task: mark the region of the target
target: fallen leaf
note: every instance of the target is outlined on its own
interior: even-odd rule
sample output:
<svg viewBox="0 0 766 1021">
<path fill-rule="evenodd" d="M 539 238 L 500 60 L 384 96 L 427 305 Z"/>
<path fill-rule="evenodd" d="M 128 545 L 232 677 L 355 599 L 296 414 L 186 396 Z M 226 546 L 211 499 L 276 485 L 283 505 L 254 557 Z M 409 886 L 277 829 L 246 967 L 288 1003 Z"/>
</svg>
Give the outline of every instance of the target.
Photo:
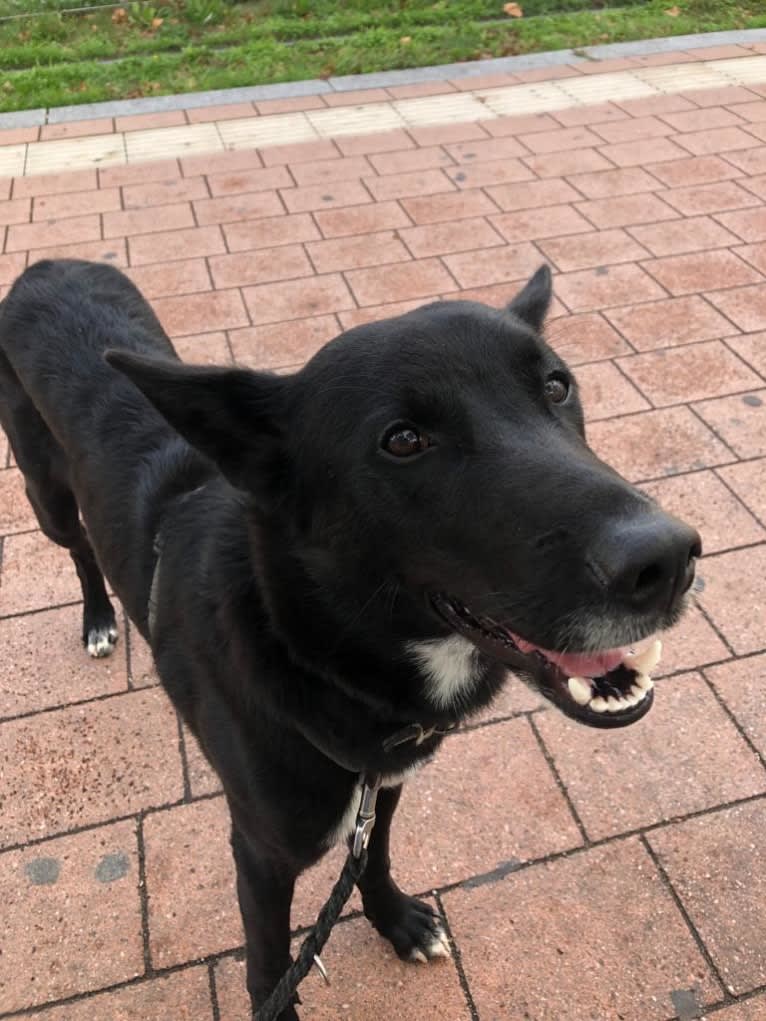
<svg viewBox="0 0 766 1021">
<path fill-rule="evenodd" d="M 410 44 L 412 40 L 410 36 L 405 36 L 400 38 L 400 44 L 404 45 L 408 45 Z"/>
<path fill-rule="evenodd" d="M 118 7 L 113 12 L 111 19 L 113 23 L 117 24 L 121 24 L 127 21 L 127 13 L 124 8 Z"/>
<path fill-rule="evenodd" d="M 519 3 L 512 2 L 511 3 L 507 3 L 503 6 L 503 10 L 509 17 L 519 18 L 523 17 L 523 10 Z"/>
<path fill-rule="evenodd" d="M 164 18 L 160 17 L 154 17 L 151 23 L 153 29 L 157 29 L 164 23 Z"/>
<path fill-rule="evenodd" d="M 681 12 L 679 6 L 673 6 L 673 7 L 664 11 L 667 16 L 674 17 L 678 17 Z"/>
</svg>

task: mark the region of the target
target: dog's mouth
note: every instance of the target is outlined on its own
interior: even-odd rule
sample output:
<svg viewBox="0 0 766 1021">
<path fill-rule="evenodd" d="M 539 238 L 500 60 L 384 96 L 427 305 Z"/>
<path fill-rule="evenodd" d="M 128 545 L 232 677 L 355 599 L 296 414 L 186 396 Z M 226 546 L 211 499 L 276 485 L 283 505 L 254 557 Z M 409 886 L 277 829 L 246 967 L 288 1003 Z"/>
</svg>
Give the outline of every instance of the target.
<svg viewBox="0 0 766 1021">
<path fill-rule="evenodd" d="M 515 672 L 523 674 L 539 692 L 567 715 L 587 725 L 603 728 L 613 728 L 629 725 L 641 719 L 652 707 L 654 696 L 653 682 L 650 676 L 660 659 L 661 642 L 655 638 L 639 652 L 623 648 L 611 649 L 590 653 L 566 653 L 547 650 L 524 639 L 489 617 L 477 615 L 453 597 L 440 593 L 431 595 L 431 603 L 438 615 L 454 630 L 469 640 L 481 651 Z"/>
</svg>

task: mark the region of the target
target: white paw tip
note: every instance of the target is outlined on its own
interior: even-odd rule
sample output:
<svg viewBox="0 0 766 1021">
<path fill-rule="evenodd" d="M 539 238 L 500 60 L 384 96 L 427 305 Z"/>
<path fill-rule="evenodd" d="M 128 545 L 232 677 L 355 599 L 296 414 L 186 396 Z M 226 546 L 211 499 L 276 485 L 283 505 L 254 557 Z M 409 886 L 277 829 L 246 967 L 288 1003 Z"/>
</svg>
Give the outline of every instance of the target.
<svg viewBox="0 0 766 1021">
<path fill-rule="evenodd" d="M 94 658 L 103 658 L 110 655 L 113 651 L 118 637 L 116 628 L 110 627 L 106 628 L 92 629 L 88 632 L 87 649 L 90 656 Z"/>
<path fill-rule="evenodd" d="M 428 947 L 426 951 L 428 958 L 443 957 L 450 957 L 450 950 L 446 935 L 443 933 L 438 933 Z"/>
<path fill-rule="evenodd" d="M 427 957 L 421 950 L 417 948 L 413 948 L 410 954 L 409 958 L 411 962 L 416 963 L 427 963 Z"/>
</svg>

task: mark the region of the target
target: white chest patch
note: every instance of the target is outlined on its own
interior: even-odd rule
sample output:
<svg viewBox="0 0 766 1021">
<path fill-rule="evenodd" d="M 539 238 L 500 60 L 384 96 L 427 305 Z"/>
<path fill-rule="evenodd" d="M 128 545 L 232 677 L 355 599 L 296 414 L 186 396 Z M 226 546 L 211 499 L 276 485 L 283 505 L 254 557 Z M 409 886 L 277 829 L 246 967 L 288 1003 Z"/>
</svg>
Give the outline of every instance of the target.
<svg viewBox="0 0 766 1021">
<path fill-rule="evenodd" d="M 418 662 L 427 682 L 427 695 L 437 708 L 444 709 L 451 707 L 468 694 L 480 678 L 479 653 L 473 644 L 460 635 L 453 635 L 448 638 L 408 643 L 408 650 Z"/>
</svg>

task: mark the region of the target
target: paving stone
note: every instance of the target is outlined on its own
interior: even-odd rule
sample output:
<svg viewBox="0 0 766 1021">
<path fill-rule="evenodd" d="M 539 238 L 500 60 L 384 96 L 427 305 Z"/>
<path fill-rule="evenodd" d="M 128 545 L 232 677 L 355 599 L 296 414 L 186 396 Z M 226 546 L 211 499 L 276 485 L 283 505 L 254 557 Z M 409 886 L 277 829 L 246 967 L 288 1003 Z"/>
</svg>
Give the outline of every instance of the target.
<svg viewBox="0 0 766 1021">
<path fill-rule="evenodd" d="M 3 1011 L 13 1011 L 125 981 L 144 973 L 138 874 L 139 864 L 135 822 L 124 821 L 0 854 L 0 894 L 3 904 L 3 963 L 0 972 L 0 1001 Z M 97 1016 L 92 1012 L 97 1001 L 87 1000 L 71 1010 L 31 1015 L 44 1021 L 72 1021 Z M 138 1021 L 139 1014 L 121 1016 Z M 141 1021 L 149 1021 L 150 1015 L 141 1015 Z"/>
<path fill-rule="evenodd" d="M 157 689 L 128 693 L 10 721 L 0 724 L 0 743 L 7 766 L 0 778 L 0 800 L 3 804 L 4 824 L 0 842 L 5 846 L 104 821 L 179 799 L 183 792 L 175 715 L 162 691 Z"/>
<path fill-rule="evenodd" d="M 701 677 L 695 673 L 658 681 L 654 706 L 641 722 L 618 732 L 589 729 L 557 713 L 544 714 L 536 722 L 574 805 L 591 839 L 601 839 L 766 791 L 766 773 L 722 710 Z M 610 781 L 594 786 L 592 779 L 594 772 Z M 700 743 L 699 735 L 703 727 L 710 738 Z"/>
<path fill-rule="evenodd" d="M 0 717 L 17 716 L 127 690 L 127 669 L 124 639 L 122 635 L 112 656 L 104 659 L 94 659 L 87 654 L 82 643 L 82 607 L 78 605 L 0 620 L 0 641 L 4 654 L 4 676 L 0 684 Z"/>
<path fill-rule="evenodd" d="M 658 350 L 619 359 L 618 365 L 652 403 L 656 407 L 736 393 L 759 386 L 761 379 L 720 341 L 710 341 Z"/>
<path fill-rule="evenodd" d="M 607 309 L 604 314 L 609 321 L 640 351 L 669 348 L 675 345 L 720 338 L 735 332 L 736 328 L 713 307 L 700 296 L 695 295 Z"/>
<path fill-rule="evenodd" d="M 675 1013 L 672 992 L 693 989 L 704 1004 L 721 998 L 716 982 L 646 851 L 633 839 L 536 866 L 491 882 L 447 893 L 443 898 L 451 928 L 460 948 L 463 967 L 480 1017 L 523 1021 L 527 1019 L 581 1021 L 620 1017 L 626 1021 L 664 1021 Z"/>
<path fill-rule="evenodd" d="M 721 398 L 701 403 L 696 409 L 703 418 L 738 455 L 745 458 L 762 456 L 766 454 L 766 390 L 760 390 L 752 393 Z"/>
<path fill-rule="evenodd" d="M 678 824 L 650 834 L 649 840 L 729 990 L 735 993 L 744 993 L 766 982 L 766 966 L 762 952 L 766 929 L 766 883 L 764 879 L 762 835 L 766 816 L 766 802 L 759 800 L 753 803 L 739 806 Z"/>
<path fill-rule="evenodd" d="M 766 610 L 766 547 L 762 544 L 751 548 L 722 553 L 707 558 L 701 563 L 699 572 L 703 585 L 697 592 L 698 600 L 738 656 L 762 651 L 766 645 L 763 626 L 764 614 Z"/>
</svg>

